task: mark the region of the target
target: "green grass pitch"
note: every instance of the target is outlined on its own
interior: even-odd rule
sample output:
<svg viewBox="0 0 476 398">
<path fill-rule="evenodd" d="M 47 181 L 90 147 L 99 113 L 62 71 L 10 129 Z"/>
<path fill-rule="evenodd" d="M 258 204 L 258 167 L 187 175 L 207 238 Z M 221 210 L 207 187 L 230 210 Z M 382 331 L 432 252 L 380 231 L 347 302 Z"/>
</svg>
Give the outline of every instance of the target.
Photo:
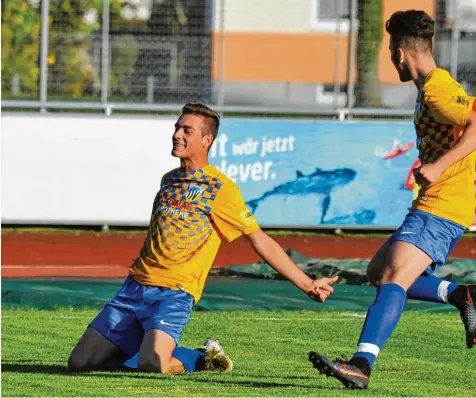
<svg viewBox="0 0 476 398">
<path fill-rule="evenodd" d="M 363 314 L 322 311 L 285 312 L 255 311 L 195 312 L 181 342 L 186 346 L 197 347 L 208 337 L 219 339 L 235 363 L 235 369 L 229 373 L 200 372 L 195 374 L 168 376 L 135 372 L 96 372 L 74 375 L 66 374 L 65 366 L 70 351 L 97 310 L 64 309 L 52 311 L 15 309 L 2 309 L 2 396 L 254 396 L 476 396 L 476 349 L 469 350 L 465 347 L 463 327 L 456 312 L 444 313 L 406 312 L 396 331 L 379 357 L 367 392 L 344 390 L 338 381 L 317 374 L 306 359 L 309 350 L 316 350 L 333 357 L 352 354 L 363 322 Z"/>
</svg>

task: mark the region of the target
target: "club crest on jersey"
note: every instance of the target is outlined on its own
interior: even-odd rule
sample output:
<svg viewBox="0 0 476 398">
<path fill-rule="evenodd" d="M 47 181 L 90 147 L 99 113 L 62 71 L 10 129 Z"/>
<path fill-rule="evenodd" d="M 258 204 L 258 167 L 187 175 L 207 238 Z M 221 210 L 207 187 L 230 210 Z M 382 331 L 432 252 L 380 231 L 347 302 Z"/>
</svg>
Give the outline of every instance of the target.
<svg viewBox="0 0 476 398">
<path fill-rule="evenodd" d="M 204 193 L 204 189 L 201 188 L 201 187 L 193 185 L 191 185 L 188 189 L 185 195 L 185 199 L 191 201 L 195 200 L 196 199 Z"/>
<path fill-rule="evenodd" d="M 415 106 L 414 115 L 414 120 L 416 120 L 421 109 L 421 103 L 424 93 L 421 89 L 418 93 L 416 102 Z"/>
</svg>

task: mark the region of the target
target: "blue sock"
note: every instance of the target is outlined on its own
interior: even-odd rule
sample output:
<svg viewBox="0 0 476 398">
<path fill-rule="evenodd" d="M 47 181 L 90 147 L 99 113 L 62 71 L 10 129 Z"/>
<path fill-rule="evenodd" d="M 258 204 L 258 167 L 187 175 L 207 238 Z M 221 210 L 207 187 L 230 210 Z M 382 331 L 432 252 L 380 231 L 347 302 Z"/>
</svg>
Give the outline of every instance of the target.
<svg viewBox="0 0 476 398">
<path fill-rule="evenodd" d="M 424 301 L 444 303 L 448 303 L 448 297 L 458 286 L 457 284 L 443 280 L 433 275 L 428 275 L 424 274 L 419 277 L 411 287 L 407 290 L 407 298 Z"/>
<path fill-rule="evenodd" d="M 139 355 L 138 353 L 124 362 L 124 367 L 130 370 L 137 369 L 138 369 L 138 359 Z"/>
<path fill-rule="evenodd" d="M 377 294 L 374 302 L 369 308 L 359 341 L 357 352 L 354 354 L 354 358 L 365 358 L 369 363 L 370 367 L 373 367 L 377 356 L 380 350 L 391 335 L 400 320 L 406 301 L 406 292 L 402 287 L 394 283 L 383 284 L 377 288 Z"/>
<path fill-rule="evenodd" d="M 185 369 L 187 373 L 191 373 L 197 370 L 202 370 L 202 363 L 205 357 L 205 352 L 202 350 L 196 350 L 183 347 L 176 347 L 172 355 L 172 356 L 178 360 L 183 364 Z"/>
</svg>

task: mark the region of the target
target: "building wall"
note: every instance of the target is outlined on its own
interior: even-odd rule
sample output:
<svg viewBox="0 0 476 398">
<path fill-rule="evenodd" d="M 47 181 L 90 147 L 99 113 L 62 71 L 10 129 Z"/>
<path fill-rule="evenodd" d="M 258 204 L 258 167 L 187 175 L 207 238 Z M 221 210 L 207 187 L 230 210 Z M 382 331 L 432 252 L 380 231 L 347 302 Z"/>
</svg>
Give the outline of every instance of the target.
<svg viewBox="0 0 476 398">
<path fill-rule="evenodd" d="M 221 20 L 220 0 L 214 12 L 214 46 L 213 75 L 216 80 L 220 77 L 221 40 L 224 40 L 224 58 L 223 79 L 227 82 L 288 82 L 333 84 L 336 80 L 336 74 L 340 83 L 345 83 L 347 72 L 348 32 L 337 34 L 326 27 L 322 30 L 314 26 L 311 11 L 312 0 L 225 0 L 224 33 L 220 32 Z M 379 79 L 382 84 L 396 84 L 400 81 L 389 58 L 388 45 L 388 36 L 385 32 L 381 47 L 379 59 L 380 68 Z M 416 8 L 415 2 L 411 0 L 383 0 L 383 20 L 386 21 L 394 11 Z M 435 16 L 435 0 L 420 0 L 417 7 Z"/>
</svg>

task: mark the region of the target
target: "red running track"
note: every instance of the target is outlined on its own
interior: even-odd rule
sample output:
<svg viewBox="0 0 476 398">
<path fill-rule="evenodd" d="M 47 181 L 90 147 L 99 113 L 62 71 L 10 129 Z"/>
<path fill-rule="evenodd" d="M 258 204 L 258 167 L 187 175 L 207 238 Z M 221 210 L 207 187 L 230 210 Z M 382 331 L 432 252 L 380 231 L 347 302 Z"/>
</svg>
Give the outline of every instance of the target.
<svg viewBox="0 0 476 398">
<path fill-rule="evenodd" d="M 146 235 L 144 234 L 57 233 L 15 232 L 3 232 L 1 249 L 2 259 L 2 277 L 18 278 L 55 276 L 74 277 L 122 277 L 126 275 L 129 266 L 139 253 Z M 274 237 L 283 247 L 293 249 L 307 256 L 317 258 L 371 258 L 386 238 L 320 235 L 318 236 L 280 236 Z M 214 263 L 214 267 L 255 263 L 259 258 L 247 240 L 242 237 L 231 243 L 223 242 Z M 453 251 L 452 256 L 465 258 L 476 259 L 476 238 L 463 238 Z"/>
</svg>

